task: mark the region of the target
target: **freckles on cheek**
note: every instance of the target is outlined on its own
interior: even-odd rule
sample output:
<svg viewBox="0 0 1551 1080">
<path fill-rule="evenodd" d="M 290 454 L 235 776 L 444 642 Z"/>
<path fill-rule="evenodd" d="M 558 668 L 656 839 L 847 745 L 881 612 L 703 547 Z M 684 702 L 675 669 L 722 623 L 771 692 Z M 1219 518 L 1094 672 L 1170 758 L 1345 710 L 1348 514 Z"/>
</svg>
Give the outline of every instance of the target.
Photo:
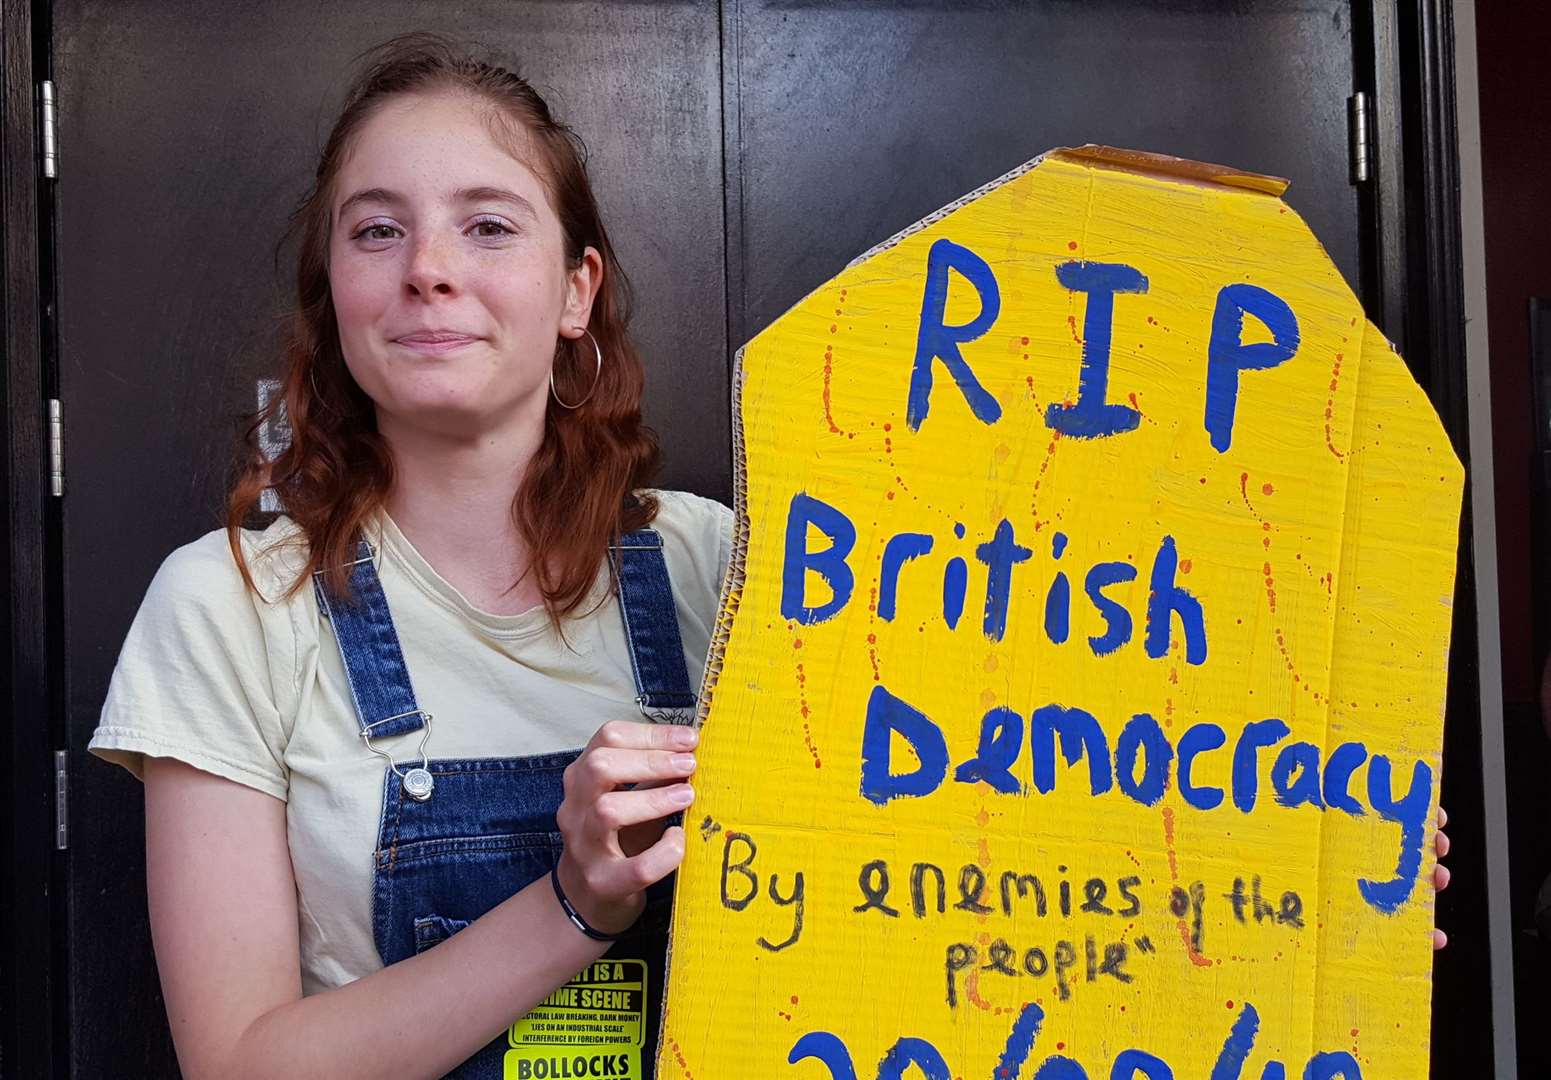
<svg viewBox="0 0 1551 1080">
<path fill-rule="evenodd" d="M 348 333 L 352 325 L 371 318 L 375 310 L 381 306 L 385 296 L 391 297 L 391 291 L 385 294 L 384 287 L 392 289 L 384 275 L 368 266 L 362 266 L 347 259 L 333 265 L 330 276 L 331 294 L 336 314 L 342 329 Z"/>
</svg>

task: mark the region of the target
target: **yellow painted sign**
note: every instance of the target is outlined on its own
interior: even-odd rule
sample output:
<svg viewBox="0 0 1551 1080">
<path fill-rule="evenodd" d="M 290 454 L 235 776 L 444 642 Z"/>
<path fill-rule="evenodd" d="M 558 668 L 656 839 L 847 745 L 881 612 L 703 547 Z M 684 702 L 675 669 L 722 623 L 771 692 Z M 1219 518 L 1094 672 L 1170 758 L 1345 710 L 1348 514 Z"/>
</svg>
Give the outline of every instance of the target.
<svg viewBox="0 0 1551 1080">
<path fill-rule="evenodd" d="M 1415 1079 L 1428 1071 L 1432 843 L 1462 470 L 1426 399 L 1272 178 L 1132 152 L 1088 148 L 1048 153 L 865 255 L 754 339 L 741 354 L 737 380 L 740 536 L 707 693 L 702 763 L 678 898 L 659 1077 L 689 1080 L 852 1080 Z"/>
</svg>

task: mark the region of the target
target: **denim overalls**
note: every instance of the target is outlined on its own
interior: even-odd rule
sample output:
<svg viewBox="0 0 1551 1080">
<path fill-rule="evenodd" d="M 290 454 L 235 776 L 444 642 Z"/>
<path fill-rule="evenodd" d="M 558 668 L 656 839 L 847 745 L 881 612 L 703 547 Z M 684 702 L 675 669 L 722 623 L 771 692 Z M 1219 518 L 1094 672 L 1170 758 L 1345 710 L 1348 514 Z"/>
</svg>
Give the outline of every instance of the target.
<svg viewBox="0 0 1551 1080">
<path fill-rule="evenodd" d="M 370 546 L 362 541 L 350 575 L 353 601 L 342 601 L 314 578 L 321 613 L 330 621 L 339 646 L 362 734 L 369 748 L 388 758 L 373 879 L 372 916 L 375 945 L 385 966 L 431 948 L 555 867 L 563 845 L 554 816 L 563 796 L 562 772 L 580 753 L 573 750 L 517 758 L 425 759 L 431 719 L 417 704 Z M 611 946 L 608 953 L 451 1073 L 452 1077 L 528 1080 L 585 1080 L 592 1077 L 650 1080 L 654 1072 L 672 886 L 671 878 L 649 889 L 646 912 L 627 937 Z M 696 699 L 691 689 L 660 534 L 646 529 L 624 534 L 611 553 L 640 709 L 651 720 L 690 722 Z M 380 743 L 418 732 L 418 751 L 387 756 Z M 400 767 L 397 757 L 406 757 L 415 767 Z M 519 952 L 509 962 L 524 963 Z"/>
</svg>

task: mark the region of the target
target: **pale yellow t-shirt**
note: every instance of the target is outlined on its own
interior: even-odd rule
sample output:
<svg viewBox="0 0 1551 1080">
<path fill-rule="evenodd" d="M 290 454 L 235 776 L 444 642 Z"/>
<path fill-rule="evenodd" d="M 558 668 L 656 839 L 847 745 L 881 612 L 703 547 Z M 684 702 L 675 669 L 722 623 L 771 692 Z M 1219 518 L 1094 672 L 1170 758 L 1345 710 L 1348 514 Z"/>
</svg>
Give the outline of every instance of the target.
<svg viewBox="0 0 1551 1080">
<path fill-rule="evenodd" d="M 295 525 L 283 518 L 261 534 L 245 534 L 249 565 L 265 600 L 245 589 L 223 531 L 213 532 L 169 555 L 153 581 L 124 644 L 89 751 L 140 776 L 144 755 L 175 758 L 286 801 L 288 839 L 296 879 L 304 993 L 345 984 L 380 968 L 371 922 L 372 853 L 376 845 L 385 763 L 363 745 L 337 645 L 319 613 L 311 584 L 280 600 L 301 564 Z M 506 617 L 476 609 L 434 571 L 385 515 L 380 524 L 378 569 L 419 705 L 434 716 L 427 754 L 434 758 L 511 757 L 580 748 L 605 720 L 641 720 L 619 609 L 602 566 L 591 595 L 559 639 L 542 608 Z M 652 527 L 662 535 L 692 687 L 700 683 L 730 552 L 732 513 L 719 503 L 681 492 L 657 492 L 661 508 Z M 400 762 L 415 756 L 419 732 L 382 742 Z"/>
</svg>

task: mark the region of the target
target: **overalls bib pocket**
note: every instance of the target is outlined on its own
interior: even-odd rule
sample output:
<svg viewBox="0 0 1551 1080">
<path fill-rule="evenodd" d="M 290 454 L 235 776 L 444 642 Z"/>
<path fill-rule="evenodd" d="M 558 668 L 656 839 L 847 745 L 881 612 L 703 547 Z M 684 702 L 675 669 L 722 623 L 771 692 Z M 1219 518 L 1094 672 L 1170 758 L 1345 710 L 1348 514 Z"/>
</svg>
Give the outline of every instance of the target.
<svg viewBox="0 0 1551 1080">
<path fill-rule="evenodd" d="M 435 780 L 435 795 L 423 803 L 407 797 L 393 774 L 386 776 L 384 807 L 374 859 L 373 938 L 386 965 L 431 947 L 553 869 L 564 844 L 554 818 L 563 789 L 563 772 L 577 753 L 567 752 L 511 759 L 432 760 L 427 764 Z"/>
</svg>

